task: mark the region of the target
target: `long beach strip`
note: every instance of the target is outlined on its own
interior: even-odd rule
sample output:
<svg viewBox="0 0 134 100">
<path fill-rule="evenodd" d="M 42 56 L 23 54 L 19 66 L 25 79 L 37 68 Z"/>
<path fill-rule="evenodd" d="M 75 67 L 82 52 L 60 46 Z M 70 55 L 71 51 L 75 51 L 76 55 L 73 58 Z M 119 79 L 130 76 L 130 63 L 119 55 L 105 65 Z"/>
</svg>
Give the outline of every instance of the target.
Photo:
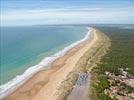
<svg viewBox="0 0 134 100">
<path fill-rule="evenodd" d="M 76 63 L 85 52 L 94 44 L 97 39 L 97 35 L 95 34 L 95 30 L 94 30 L 90 28 L 89 27 L 89 31 L 85 37 L 81 40 L 76 42 L 68 47 L 64 48 L 65 49 L 59 52 L 62 52 L 58 54 L 58 53 L 53 56 L 54 57 L 51 63 L 51 66 L 52 68 L 44 70 L 37 72 L 27 81 L 21 86 L 15 90 L 12 94 L 10 94 L 11 92 L 8 94 L 6 95 L 10 95 L 5 97 L 5 100 L 9 99 L 12 100 L 30 100 L 32 99 L 39 100 L 44 98 L 48 100 L 52 100 L 56 99 L 56 97 L 55 93 L 57 90 L 57 88 L 60 84 L 72 70 L 75 66 Z M 45 59 L 39 64 L 43 66 L 44 63 L 43 63 Z M 91 33 L 93 34 L 90 34 Z M 48 61 L 48 58 L 47 59 Z"/>
</svg>

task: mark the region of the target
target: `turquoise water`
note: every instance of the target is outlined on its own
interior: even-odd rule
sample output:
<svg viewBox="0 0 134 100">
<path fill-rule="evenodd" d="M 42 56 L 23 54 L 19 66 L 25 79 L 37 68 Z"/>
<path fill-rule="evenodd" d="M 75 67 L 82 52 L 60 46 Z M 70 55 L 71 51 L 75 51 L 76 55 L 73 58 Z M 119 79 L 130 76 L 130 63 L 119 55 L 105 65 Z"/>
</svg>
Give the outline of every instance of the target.
<svg viewBox="0 0 134 100">
<path fill-rule="evenodd" d="M 0 36 L 1 40 L 0 53 L 1 53 L 0 60 L 0 72 L 1 70 L 0 79 L 0 84 L 2 84 L 10 80 L 16 76 L 17 75 L 22 74 L 25 70 L 31 66 L 38 64 L 43 58 L 51 55 L 55 53 L 74 42 L 79 40 L 83 38 L 86 34 L 88 30 L 87 29 L 86 27 L 82 26 L 28 26 L 26 27 L 1 27 L 1 33 L 0 31 L 1 38 Z"/>
</svg>

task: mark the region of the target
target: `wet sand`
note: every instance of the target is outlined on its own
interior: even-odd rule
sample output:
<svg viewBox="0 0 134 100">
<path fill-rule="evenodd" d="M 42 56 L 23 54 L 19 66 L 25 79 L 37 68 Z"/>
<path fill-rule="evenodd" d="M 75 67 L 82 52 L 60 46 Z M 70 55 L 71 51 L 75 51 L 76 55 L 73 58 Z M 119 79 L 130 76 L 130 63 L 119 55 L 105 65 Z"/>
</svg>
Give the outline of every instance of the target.
<svg viewBox="0 0 134 100">
<path fill-rule="evenodd" d="M 61 83 L 62 82 L 66 79 L 67 75 L 72 71 L 76 64 L 86 51 L 88 50 L 94 45 L 98 38 L 95 30 L 93 29 L 92 28 L 91 36 L 85 42 L 81 43 L 67 52 L 67 54 L 62 57 L 61 57 L 53 62 L 50 69 L 44 70 L 41 71 L 37 73 L 15 91 L 11 94 L 3 99 L 6 100 L 56 100 L 57 96 L 56 91 L 58 91 L 58 87 L 60 87 Z"/>
</svg>

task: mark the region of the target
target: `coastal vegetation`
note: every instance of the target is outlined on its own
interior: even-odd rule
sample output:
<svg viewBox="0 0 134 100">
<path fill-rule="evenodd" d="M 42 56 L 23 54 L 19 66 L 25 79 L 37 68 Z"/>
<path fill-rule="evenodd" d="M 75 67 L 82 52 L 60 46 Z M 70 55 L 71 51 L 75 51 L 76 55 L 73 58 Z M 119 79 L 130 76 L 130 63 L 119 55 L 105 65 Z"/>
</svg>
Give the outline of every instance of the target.
<svg viewBox="0 0 134 100">
<path fill-rule="evenodd" d="M 99 63 L 97 63 L 96 67 L 93 68 L 91 72 L 92 74 L 92 85 L 91 83 L 93 93 L 89 95 L 93 98 L 93 100 L 120 100 L 124 99 L 129 100 L 134 99 L 134 58 L 134 29 L 125 28 L 120 26 L 115 26 L 117 27 L 111 26 L 95 26 L 95 28 L 96 28 L 107 35 L 110 39 L 111 41 L 111 45 L 106 55 L 103 57 L 102 58 Z"/>
<path fill-rule="evenodd" d="M 97 61 L 98 63 L 102 55 L 103 56 L 105 53 L 106 55 L 106 52 L 108 49 L 110 45 L 110 41 L 108 37 L 104 34 L 98 30 L 96 30 L 97 35 L 99 39 L 98 40 L 87 52 L 83 55 L 76 65 L 76 66 L 71 73 L 67 76 L 66 80 L 63 81 L 61 87 L 60 85 L 59 90 L 57 94 L 59 95 L 58 100 L 67 100 L 68 95 L 70 94 L 78 78 L 78 73 L 89 73 L 94 66 L 95 68 Z M 90 93 L 90 90 L 89 86 L 88 85 L 89 90 L 88 88 L 89 91 L 86 92 Z M 90 94 L 86 97 L 89 98 L 90 96 Z"/>
<path fill-rule="evenodd" d="M 78 77 L 78 73 L 76 72 L 84 72 L 91 73 L 91 81 L 88 87 L 87 96 L 86 100 L 120 100 L 124 99 L 129 100 L 133 99 L 134 93 L 134 67 L 134 52 L 133 54 L 134 48 L 134 44 L 133 46 L 134 40 L 134 29 L 123 28 L 120 26 L 93 26 L 96 30 L 96 32 L 99 37 L 99 39 L 93 47 L 83 55 L 77 64 L 73 71 L 68 77 L 62 84 L 63 85 L 59 88 L 60 92 L 58 100 L 66 100 L 68 96 L 72 90 L 75 84 Z"/>
</svg>

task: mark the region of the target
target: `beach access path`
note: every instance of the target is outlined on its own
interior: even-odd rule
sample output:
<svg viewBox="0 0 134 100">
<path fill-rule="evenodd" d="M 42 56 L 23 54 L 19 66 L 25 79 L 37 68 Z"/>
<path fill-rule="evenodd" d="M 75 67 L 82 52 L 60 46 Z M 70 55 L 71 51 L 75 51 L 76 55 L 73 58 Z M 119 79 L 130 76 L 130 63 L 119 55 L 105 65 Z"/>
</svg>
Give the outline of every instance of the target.
<svg viewBox="0 0 134 100">
<path fill-rule="evenodd" d="M 86 90 L 88 89 L 90 78 L 90 74 L 86 73 L 79 73 L 79 76 L 77 81 L 75 85 L 74 86 L 72 91 L 68 97 L 68 99 L 66 100 L 85 100 L 86 98 L 87 91 Z"/>
</svg>

